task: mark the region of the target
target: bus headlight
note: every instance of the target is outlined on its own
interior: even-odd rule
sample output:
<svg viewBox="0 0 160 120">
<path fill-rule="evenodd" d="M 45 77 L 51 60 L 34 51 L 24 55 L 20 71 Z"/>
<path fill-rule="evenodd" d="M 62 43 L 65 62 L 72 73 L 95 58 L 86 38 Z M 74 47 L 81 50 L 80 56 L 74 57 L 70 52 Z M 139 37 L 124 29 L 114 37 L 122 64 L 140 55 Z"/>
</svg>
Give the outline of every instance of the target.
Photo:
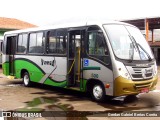
<svg viewBox="0 0 160 120">
<path fill-rule="evenodd" d="M 115 63 L 118 74 L 118 76 L 120 76 L 126 79 L 131 80 L 132 80 L 131 76 L 126 67 L 122 62 L 116 61 L 116 63 Z"/>
<path fill-rule="evenodd" d="M 130 74 L 128 72 L 126 68 L 119 68 L 119 73 L 121 77 L 122 75 L 122 77 L 127 79 L 130 80 L 131 80 Z"/>
</svg>

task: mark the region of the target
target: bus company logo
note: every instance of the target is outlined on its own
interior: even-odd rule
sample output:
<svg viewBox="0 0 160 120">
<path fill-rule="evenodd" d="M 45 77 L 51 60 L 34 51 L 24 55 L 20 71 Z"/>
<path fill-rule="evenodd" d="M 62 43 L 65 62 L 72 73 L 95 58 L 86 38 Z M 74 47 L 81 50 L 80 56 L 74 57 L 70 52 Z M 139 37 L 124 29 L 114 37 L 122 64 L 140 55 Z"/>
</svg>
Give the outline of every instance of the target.
<svg viewBox="0 0 160 120">
<path fill-rule="evenodd" d="M 50 61 L 46 61 L 42 59 L 41 60 L 41 64 L 44 65 L 49 65 L 54 66 L 55 62 L 55 60 Z"/>
<path fill-rule="evenodd" d="M 148 67 L 150 65 L 148 64 L 136 64 L 137 67 Z"/>
</svg>

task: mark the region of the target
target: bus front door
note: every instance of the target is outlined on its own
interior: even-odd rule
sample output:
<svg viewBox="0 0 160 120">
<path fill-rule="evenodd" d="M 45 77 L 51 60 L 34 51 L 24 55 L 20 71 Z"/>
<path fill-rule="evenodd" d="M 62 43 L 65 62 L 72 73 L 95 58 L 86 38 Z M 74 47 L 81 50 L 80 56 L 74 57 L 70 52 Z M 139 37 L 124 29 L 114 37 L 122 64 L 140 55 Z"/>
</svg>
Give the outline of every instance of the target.
<svg viewBox="0 0 160 120">
<path fill-rule="evenodd" d="M 15 50 L 16 36 L 10 36 L 12 37 L 7 37 L 7 50 L 6 48 L 7 52 L 7 53 L 9 57 L 9 75 L 14 75 L 15 70 L 14 69 L 14 58 Z"/>
<path fill-rule="evenodd" d="M 73 31 L 69 31 L 68 36 L 69 40 L 68 38 L 68 49 L 67 62 L 68 60 L 67 64 L 68 68 L 67 66 L 68 76 L 67 74 L 68 78 L 67 77 L 68 81 L 68 87 L 76 87 L 80 88 L 80 84 L 81 82 L 83 83 L 82 79 L 83 77 L 83 73 L 81 71 L 82 67 L 81 69 L 83 56 L 82 48 L 85 48 L 83 47 L 84 39 L 84 32 L 85 34 L 84 30 L 71 30 Z"/>
</svg>

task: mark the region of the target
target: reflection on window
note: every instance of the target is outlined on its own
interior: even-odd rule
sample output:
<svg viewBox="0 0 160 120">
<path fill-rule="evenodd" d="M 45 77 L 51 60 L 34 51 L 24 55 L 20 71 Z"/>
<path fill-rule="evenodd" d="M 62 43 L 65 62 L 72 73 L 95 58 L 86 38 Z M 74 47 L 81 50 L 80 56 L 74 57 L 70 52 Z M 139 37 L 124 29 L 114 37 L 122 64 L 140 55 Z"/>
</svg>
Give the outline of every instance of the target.
<svg viewBox="0 0 160 120">
<path fill-rule="evenodd" d="M 89 33 L 89 54 L 94 55 L 105 55 L 105 47 L 103 41 L 103 34 L 99 33 L 96 33 L 92 32 L 94 33 Z"/>
<path fill-rule="evenodd" d="M 52 36 L 50 36 L 49 39 L 49 53 L 56 53 L 56 37 Z"/>
<path fill-rule="evenodd" d="M 89 40 L 88 43 L 89 41 L 88 46 L 88 51 L 89 55 L 102 61 L 105 63 L 108 63 L 109 59 L 106 58 L 108 58 L 107 55 L 108 55 L 107 48 L 104 42 L 104 38 L 103 33 L 99 32 L 101 33 L 97 32 L 93 31 L 94 32 L 89 32 L 88 37 Z"/>
<path fill-rule="evenodd" d="M 56 30 L 58 31 L 52 30 L 54 31 L 49 31 L 48 38 L 48 53 L 51 54 L 65 54 L 66 52 L 66 48 L 67 36 L 67 32 L 64 30 Z"/>
<path fill-rule="evenodd" d="M 140 47 L 139 46 L 137 47 L 136 43 L 137 43 L 141 46 L 143 46 L 149 55 L 153 58 L 153 56 L 151 52 L 150 48 L 144 38 L 140 31 L 135 27 L 127 25 L 126 26 L 124 25 L 112 24 L 114 25 L 108 24 L 110 25 L 105 25 L 105 29 L 108 35 L 114 53 L 117 58 L 128 60 L 132 59 L 135 60 L 146 60 L 147 56 L 147 55 L 143 50 L 139 51 Z M 143 55 L 142 53 L 143 51 Z M 145 57 L 144 55 L 145 53 Z"/>
<path fill-rule="evenodd" d="M 57 53 L 61 54 L 65 54 L 66 52 L 66 46 L 67 36 L 57 36 Z"/>
<path fill-rule="evenodd" d="M 43 46 L 43 33 L 37 33 L 37 46 Z"/>
<path fill-rule="evenodd" d="M 17 53 L 26 53 L 27 45 L 27 34 L 21 34 L 18 36 L 18 39 L 17 43 L 18 41 L 17 46 Z"/>
<path fill-rule="evenodd" d="M 43 34 L 44 33 L 40 32 L 38 33 L 31 33 L 30 36 L 29 42 L 30 40 L 29 45 L 29 53 L 43 53 L 44 51 L 44 47 Z"/>
</svg>

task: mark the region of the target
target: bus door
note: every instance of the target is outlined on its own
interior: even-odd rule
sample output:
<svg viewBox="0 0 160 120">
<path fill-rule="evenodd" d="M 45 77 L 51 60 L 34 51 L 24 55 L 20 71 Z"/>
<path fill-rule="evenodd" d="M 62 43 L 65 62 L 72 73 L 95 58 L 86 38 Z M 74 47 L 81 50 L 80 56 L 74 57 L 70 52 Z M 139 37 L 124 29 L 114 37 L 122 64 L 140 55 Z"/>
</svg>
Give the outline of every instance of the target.
<svg viewBox="0 0 160 120">
<path fill-rule="evenodd" d="M 80 82 L 84 83 L 83 82 L 82 80 L 83 76 L 82 71 L 81 72 L 82 67 L 81 67 L 83 63 L 82 64 L 83 60 L 83 58 L 84 38 L 85 31 L 83 30 L 71 30 L 70 32 L 69 30 L 68 37 L 68 51 L 67 62 L 68 60 L 67 64 L 68 78 L 68 86 L 71 87 L 80 87 Z"/>
<path fill-rule="evenodd" d="M 14 58 L 15 50 L 16 36 L 10 36 L 8 37 L 7 38 L 7 45 L 6 52 L 9 58 L 9 75 L 14 75 L 14 71 L 15 73 L 14 69 L 15 65 L 14 67 Z"/>
<path fill-rule="evenodd" d="M 3 40 L 0 40 L 0 65 L 2 65 L 2 54 L 3 44 Z"/>
</svg>

